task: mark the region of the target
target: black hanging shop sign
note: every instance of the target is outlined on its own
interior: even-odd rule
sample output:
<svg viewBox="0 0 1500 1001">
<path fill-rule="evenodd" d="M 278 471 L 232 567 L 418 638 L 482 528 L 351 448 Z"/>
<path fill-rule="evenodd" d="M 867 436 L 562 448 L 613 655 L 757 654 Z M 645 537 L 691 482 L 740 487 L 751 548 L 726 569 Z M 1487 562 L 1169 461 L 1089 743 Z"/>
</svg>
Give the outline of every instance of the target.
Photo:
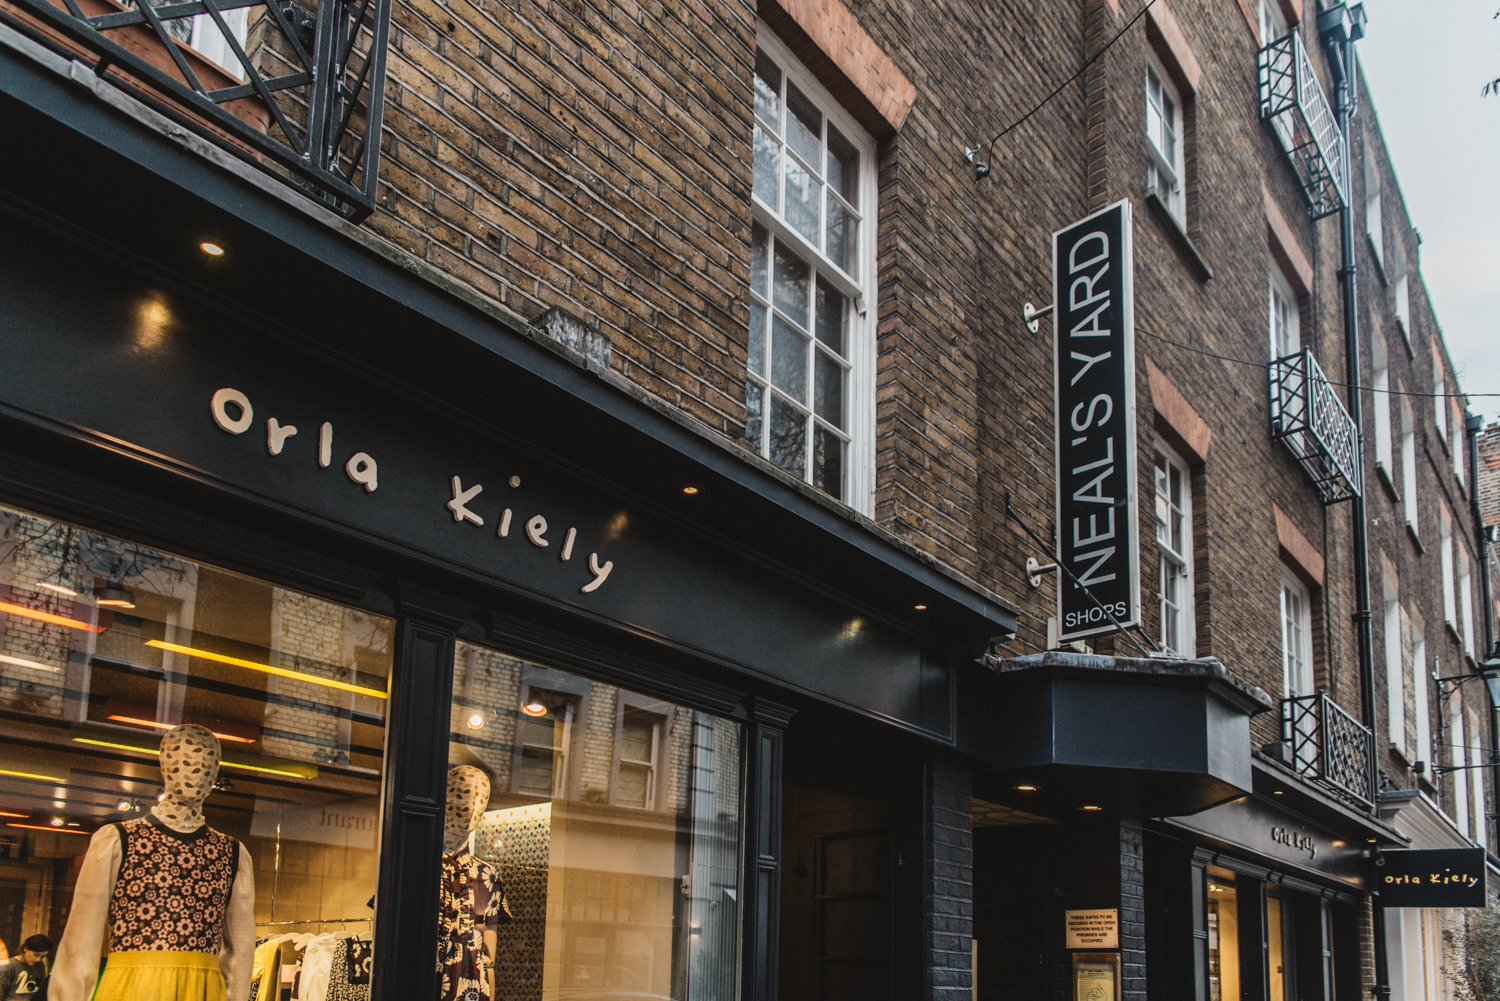
<svg viewBox="0 0 1500 1001">
<path fill-rule="evenodd" d="M 1482 908 L 1486 906 L 1486 865 L 1484 848 L 1465 849 L 1395 850 L 1382 852 L 1377 858 L 1375 882 L 1383 907 L 1471 907 Z"/>
<path fill-rule="evenodd" d="M 1129 200 L 1123 200 L 1053 234 L 1057 504 L 1058 619 L 1060 640 L 1077 639 L 1139 624 L 1140 618 L 1138 555 L 1132 228 Z"/>
</svg>

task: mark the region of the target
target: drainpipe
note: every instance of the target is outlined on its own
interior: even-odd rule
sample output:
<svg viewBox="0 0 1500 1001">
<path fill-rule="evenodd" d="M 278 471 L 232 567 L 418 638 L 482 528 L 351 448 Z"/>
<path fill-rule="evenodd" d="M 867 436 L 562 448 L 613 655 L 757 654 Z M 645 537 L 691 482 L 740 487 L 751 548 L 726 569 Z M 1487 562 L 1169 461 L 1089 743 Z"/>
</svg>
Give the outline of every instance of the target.
<svg viewBox="0 0 1500 1001">
<path fill-rule="evenodd" d="M 1484 522 L 1479 493 L 1479 438 L 1483 425 L 1483 414 L 1466 416 L 1465 427 L 1469 448 L 1469 480 L 1471 511 L 1477 535 L 1476 540 L 1481 570 L 1481 596 L 1485 611 L 1482 617 L 1484 633 L 1484 651 L 1493 651 L 1495 647 L 1495 628 L 1489 564 L 1489 535 Z M 1500 804 L 1500 721 L 1496 718 L 1500 711 L 1500 705 L 1495 704 L 1494 693 L 1486 678 L 1492 702 L 1490 719 L 1492 791 L 1496 801 Z M 1500 846 L 1500 832 L 1495 839 Z M 1482 802 L 1479 809 L 1486 810 Z M 1494 657 L 1492 652 L 1485 657 Z"/>
<path fill-rule="evenodd" d="M 1360 490 L 1352 499 L 1356 623 L 1364 720 L 1372 735 L 1368 767 L 1372 796 L 1377 795 L 1373 734 L 1378 730 L 1376 717 L 1368 556 L 1368 524 L 1363 491 L 1364 429 L 1362 414 L 1361 358 L 1357 319 L 1354 225 L 1349 165 L 1352 157 L 1350 122 L 1356 107 L 1354 44 L 1364 33 L 1365 16 L 1362 5 L 1341 2 L 1328 5 L 1318 14 L 1318 32 L 1337 83 L 1336 113 L 1339 129 L 1345 139 L 1344 178 L 1345 203 L 1340 213 L 1341 255 L 1340 276 L 1346 347 L 1346 373 L 1349 386 L 1349 413 L 1359 436 Z M 1388 1001 L 1390 992 L 1384 909 L 1377 894 L 1372 898 L 1375 980 L 1373 995 L 1380 1001 Z M 1378 807 L 1372 807 L 1372 815 L 1378 815 Z"/>
</svg>

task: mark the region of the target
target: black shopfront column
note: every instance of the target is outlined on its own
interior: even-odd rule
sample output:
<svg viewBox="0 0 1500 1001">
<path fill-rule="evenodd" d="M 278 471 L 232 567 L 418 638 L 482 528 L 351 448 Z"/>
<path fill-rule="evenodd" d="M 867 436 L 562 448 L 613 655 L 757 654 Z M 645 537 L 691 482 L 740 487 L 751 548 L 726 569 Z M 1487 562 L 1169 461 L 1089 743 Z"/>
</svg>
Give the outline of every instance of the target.
<svg viewBox="0 0 1500 1001">
<path fill-rule="evenodd" d="M 386 763 L 386 793 L 376 919 L 376 951 L 372 985 L 372 998 L 424 1000 L 433 996 L 438 944 L 438 897 L 434 891 L 440 881 L 449 735 L 447 721 L 451 696 L 455 635 L 462 613 L 441 596 L 404 584 L 400 589 L 395 675 L 388 723 L 389 735 Z"/>
<path fill-rule="evenodd" d="M 782 758 L 785 729 L 796 711 L 780 705 L 755 698 L 750 705 L 750 717 L 745 736 L 745 871 L 743 883 L 742 924 L 743 930 L 740 997 L 748 1001 L 776 1001 L 780 973 L 778 968 L 782 811 Z"/>
</svg>

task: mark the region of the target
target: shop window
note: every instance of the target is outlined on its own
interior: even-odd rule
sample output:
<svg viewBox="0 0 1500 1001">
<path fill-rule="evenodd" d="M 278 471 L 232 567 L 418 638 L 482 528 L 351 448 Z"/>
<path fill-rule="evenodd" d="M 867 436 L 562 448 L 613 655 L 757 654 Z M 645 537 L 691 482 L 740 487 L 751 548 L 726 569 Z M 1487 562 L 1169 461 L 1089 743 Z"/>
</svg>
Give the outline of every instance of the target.
<svg viewBox="0 0 1500 1001">
<path fill-rule="evenodd" d="M 1149 159 L 1147 169 L 1147 188 L 1154 191 L 1178 223 L 1185 226 L 1186 214 L 1184 167 L 1182 101 L 1168 74 L 1154 61 L 1146 68 L 1145 91 L 1146 130 L 1148 141 Z"/>
<path fill-rule="evenodd" d="M 1155 491 L 1156 535 L 1158 546 L 1158 592 L 1161 650 L 1181 658 L 1194 656 L 1192 553 L 1191 474 L 1177 454 L 1158 441 L 1155 459 Z"/>
<path fill-rule="evenodd" d="M 459 643 L 455 663 L 441 907 L 439 999 L 465 997 L 468 989 L 486 997 L 668 997 L 690 1001 L 735 996 L 740 884 L 739 727 L 727 720 L 479 646 Z"/>
<path fill-rule="evenodd" d="M 1295 907 L 1279 887 L 1270 886 L 1267 893 L 1266 908 L 1267 927 L 1268 993 L 1269 1001 L 1296 1001 L 1299 996 L 1296 989 L 1297 971 L 1295 941 Z"/>
<path fill-rule="evenodd" d="M 867 134 L 763 25 L 755 65 L 750 327 L 748 341 L 745 437 L 752 448 L 785 470 L 862 511 L 870 509 L 873 352 L 874 145 Z"/>
<path fill-rule="evenodd" d="M 101 991 L 115 993 L 137 957 L 106 926 L 123 920 L 149 945 L 197 938 L 217 952 L 221 939 L 276 992 L 289 988 L 296 963 L 317 955 L 345 988 L 367 978 L 372 942 L 393 625 L 387 618 L 114 537 L 10 508 L 0 508 L 0 707 L 6 711 L 6 738 L 0 750 L 0 880 L 35 888 L 18 920 L 0 927 L 10 954 L 33 933 L 59 941 L 52 981 L 53 996 L 90 997 L 102 951 L 109 949 Z M 128 881 L 129 851 L 118 878 L 128 906 L 103 904 L 114 886 L 106 859 L 124 837 L 127 847 L 162 843 L 192 855 L 193 886 L 181 875 L 150 872 Z M 201 785 L 162 778 L 169 765 L 195 766 L 202 755 L 210 761 Z M 166 928 L 152 919 L 152 907 L 182 915 Z M 254 913 L 237 916 L 231 887 Z"/>
<path fill-rule="evenodd" d="M 1207 883 L 1207 914 L 1209 1001 L 1237 1001 L 1241 997 L 1239 944 L 1240 936 L 1237 889 L 1232 872 L 1214 867 Z"/>
<path fill-rule="evenodd" d="M 1308 696 L 1315 693 L 1311 644 L 1311 607 L 1308 588 L 1283 566 L 1280 592 L 1284 674 L 1284 691 L 1286 697 Z"/>
</svg>

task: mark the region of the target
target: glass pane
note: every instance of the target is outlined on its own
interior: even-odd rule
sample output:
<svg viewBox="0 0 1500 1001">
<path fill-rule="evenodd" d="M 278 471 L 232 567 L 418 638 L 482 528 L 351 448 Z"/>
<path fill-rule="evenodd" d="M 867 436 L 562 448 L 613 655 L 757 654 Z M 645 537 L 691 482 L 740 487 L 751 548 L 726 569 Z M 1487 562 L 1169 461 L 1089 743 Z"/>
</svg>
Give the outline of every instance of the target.
<svg viewBox="0 0 1500 1001">
<path fill-rule="evenodd" d="M 751 287 L 755 292 L 764 297 L 769 298 L 769 291 L 767 286 L 768 274 L 769 232 L 758 223 L 753 223 L 752 228 L 751 271 Z"/>
<path fill-rule="evenodd" d="M 1207 912 L 1209 968 L 1209 1001 L 1237 1001 L 1240 997 L 1240 982 L 1238 956 L 1238 937 L 1237 894 L 1235 885 L 1210 880 L 1208 886 Z"/>
<path fill-rule="evenodd" d="M 774 304 L 803 327 L 807 325 L 810 285 L 810 269 L 807 264 L 778 245 L 775 252 L 774 279 Z"/>
<path fill-rule="evenodd" d="M 754 195 L 772 210 L 779 211 L 780 207 L 777 197 L 777 165 L 779 153 L 779 145 L 759 126 L 755 126 L 753 144 L 754 171 L 753 184 Z"/>
<path fill-rule="evenodd" d="M 739 914 L 739 731 L 736 723 L 475 645 L 459 643 L 455 655 L 440 913 L 438 998 L 661 998 L 708 1001 L 734 996 Z M 533 737 L 550 739 L 551 784 L 535 781 L 545 755 L 527 756 Z"/>
<path fill-rule="evenodd" d="M 859 152 L 830 122 L 828 129 L 828 173 L 827 177 L 829 185 L 852 204 L 858 205 Z"/>
<path fill-rule="evenodd" d="M 806 403 L 808 351 L 808 340 L 778 316 L 772 320 L 773 334 L 772 359 L 772 384 L 801 403 Z"/>
<path fill-rule="evenodd" d="M 763 388 L 753 381 L 747 383 L 746 394 L 746 406 L 747 416 L 745 430 L 745 436 L 753 450 L 760 452 L 762 447 L 763 401 Z"/>
<path fill-rule="evenodd" d="M 815 437 L 813 461 L 813 485 L 835 497 L 842 498 L 844 490 L 844 455 L 845 443 L 829 430 L 819 428 L 815 430 Z"/>
<path fill-rule="evenodd" d="M 785 161 L 786 165 L 785 198 L 784 217 L 789 225 L 815 247 L 820 246 L 819 232 L 820 222 L 819 203 L 823 187 L 803 167 L 789 156 Z"/>
<path fill-rule="evenodd" d="M 830 193 L 827 197 L 826 232 L 825 251 L 830 259 L 852 277 L 857 277 L 857 223 L 853 214 L 846 211 Z"/>
<path fill-rule="evenodd" d="M 815 409 L 817 415 L 842 430 L 846 427 L 845 420 L 843 396 L 844 382 L 844 368 L 824 351 L 816 351 L 816 368 Z"/>
<path fill-rule="evenodd" d="M 1172 512 L 1171 524 L 1172 528 L 1171 546 L 1179 555 L 1184 552 L 1183 544 L 1184 520 L 1182 513 L 1183 498 L 1182 493 L 1182 479 L 1181 470 L 1173 465 L 1170 469 L 1170 485 Z"/>
<path fill-rule="evenodd" d="M 803 411 L 772 394 L 771 399 L 770 457 L 773 462 L 800 477 L 806 477 L 805 450 L 807 417 Z"/>
<path fill-rule="evenodd" d="M 816 294 L 815 332 L 818 340 L 832 349 L 841 356 L 845 355 L 845 336 L 846 300 L 841 294 L 825 281 L 820 279 L 817 283 Z"/>
<path fill-rule="evenodd" d="M 10 692 L 0 766 L 0 834 L 23 850 L 5 865 L 46 891 L 17 918 L 19 938 L 43 933 L 58 941 L 58 955 L 97 959 L 125 932 L 139 949 L 219 949 L 220 921 L 233 892 L 253 893 L 255 929 L 232 943 L 248 963 L 259 939 L 307 932 L 316 951 L 334 950 L 333 932 L 348 932 L 336 945 L 368 962 L 378 859 L 386 717 L 393 650 L 393 620 L 89 530 L 0 507 L 0 689 Z M 114 824 L 123 824 L 127 840 L 185 854 L 196 880 L 163 878 L 139 897 L 157 913 L 115 905 L 108 914 L 72 905 L 85 855 L 98 861 L 120 845 Z M 117 879 L 147 882 L 154 875 L 126 857 Z M 106 969 L 99 990 L 118 996 L 131 990 Z M 297 962 L 290 941 L 270 948 L 270 956 Z M 217 761 L 202 770 L 167 771 L 202 759 Z"/>
<path fill-rule="evenodd" d="M 787 106 L 790 113 L 788 117 L 786 137 L 789 144 L 806 162 L 821 169 L 822 125 L 822 116 L 814 103 L 797 89 L 794 84 L 787 82 Z"/>
<path fill-rule="evenodd" d="M 748 352 L 747 364 L 750 371 L 754 374 L 764 377 L 765 361 L 765 340 L 766 308 L 752 300 L 750 307 L 751 316 L 749 329 Z"/>
<path fill-rule="evenodd" d="M 781 123 L 780 103 L 781 79 L 781 71 L 764 52 L 757 49 L 755 71 L 755 114 L 779 132 Z"/>
</svg>

